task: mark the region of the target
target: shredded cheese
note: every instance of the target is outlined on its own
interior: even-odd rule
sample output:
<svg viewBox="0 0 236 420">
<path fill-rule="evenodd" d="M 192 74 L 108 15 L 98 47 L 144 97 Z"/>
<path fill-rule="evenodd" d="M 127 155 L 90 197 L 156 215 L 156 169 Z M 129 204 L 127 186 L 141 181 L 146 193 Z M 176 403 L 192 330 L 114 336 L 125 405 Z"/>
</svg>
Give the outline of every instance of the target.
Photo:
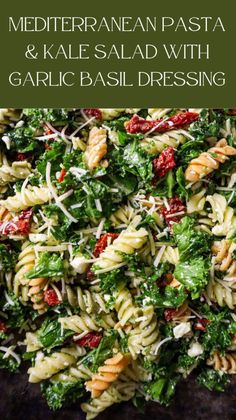
<svg viewBox="0 0 236 420">
<path fill-rule="evenodd" d="M 70 214 L 64 205 L 60 202 L 59 198 L 56 193 L 54 186 L 52 184 L 50 176 L 51 172 L 51 163 L 49 162 L 47 162 L 46 171 L 46 179 L 47 185 L 51 194 L 55 201 L 58 206 L 67 217 L 69 220 L 75 223 L 79 222 L 78 221 L 77 219 Z"/>
</svg>

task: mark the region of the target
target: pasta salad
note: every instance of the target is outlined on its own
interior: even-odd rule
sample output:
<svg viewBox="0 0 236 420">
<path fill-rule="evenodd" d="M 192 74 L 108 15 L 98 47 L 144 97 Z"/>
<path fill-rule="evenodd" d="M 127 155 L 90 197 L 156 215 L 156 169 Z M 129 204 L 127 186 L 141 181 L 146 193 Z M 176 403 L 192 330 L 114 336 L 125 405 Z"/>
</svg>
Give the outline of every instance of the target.
<svg viewBox="0 0 236 420">
<path fill-rule="evenodd" d="M 53 411 L 78 401 L 88 420 L 92 419 L 112 404 L 130 400 L 139 408 L 150 400 L 166 405 L 170 403 L 178 382 L 195 370 L 197 382 L 211 390 L 223 391 L 231 375 L 236 372 L 236 109 L 126 109 L 0 109 L 0 301 L 0 367 L 14 373 L 21 367 L 28 370 L 30 383 L 40 383 L 42 394 Z"/>
</svg>

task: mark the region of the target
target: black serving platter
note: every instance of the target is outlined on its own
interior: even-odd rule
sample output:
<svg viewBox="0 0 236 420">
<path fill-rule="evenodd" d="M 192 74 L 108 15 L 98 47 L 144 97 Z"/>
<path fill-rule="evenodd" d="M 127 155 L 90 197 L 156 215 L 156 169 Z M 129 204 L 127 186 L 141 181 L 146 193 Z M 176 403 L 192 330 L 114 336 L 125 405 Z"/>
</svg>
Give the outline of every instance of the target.
<svg viewBox="0 0 236 420">
<path fill-rule="evenodd" d="M 163 407 L 156 403 L 148 403 L 143 413 L 141 413 L 134 408 L 131 403 L 125 403 L 111 407 L 97 417 L 97 420 L 185 420 L 236 420 L 236 379 L 234 377 L 224 393 L 211 392 L 199 386 L 194 382 L 194 378 L 191 377 L 179 384 L 175 397 L 171 406 L 167 407 Z M 27 374 L 24 373 L 10 374 L 6 372 L 0 372 L 0 420 L 83 420 L 86 418 L 79 408 L 79 403 L 56 412 L 51 412 L 48 408 L 46 403 L 40 395 L 40 386 L 27 383 Z"/>
</svg>

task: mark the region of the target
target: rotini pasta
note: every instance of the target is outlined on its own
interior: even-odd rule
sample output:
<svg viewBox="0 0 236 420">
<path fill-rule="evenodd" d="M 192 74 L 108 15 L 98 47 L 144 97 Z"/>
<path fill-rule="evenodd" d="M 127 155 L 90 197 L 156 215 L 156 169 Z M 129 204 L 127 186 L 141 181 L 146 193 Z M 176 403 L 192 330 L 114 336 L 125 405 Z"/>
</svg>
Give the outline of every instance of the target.
<svg viewBox="0 0 236 420">
<path fill-rule="evenodd" d="M 33 187 L 29 188 L 26 188 L 22 193 L 18 192 L 13 196 L 8 197 L 6 200 L 0 200 L 0 204 L 10 211 L 16 212 L 27 209 L 27 208 L 32 206 L 46 203 L 49 201 L 51 196 L 49 191 L 48 188 L 44 187 Z"/>
<path fill-rule="evenodd" d="M 201 153 L 199 157 L 192 160 L 189 165 L 185 173 L 186 180 L 192 182 L 196 182 L 200 179 L 204 177 L 213 171 L 218 169 L 220 164 L 224 162 L 230 158 L 227 156 L 232 156 L 236 155 L 236 149 L 228 145 L 226 139 L 221 139 L 215 146 L 211 148 L 206 152 Z"/>
<path fill-rule="evenodd" d="M 234 353 L 227 353 L 224 355 L 220 355 L 218 352 L 214 353 L 213 357 L 207 360 L 207 365 L 212 366 L 216 370 L 226 372 L 230 374 L 236 374 L 236 354 Z"/>
<path fill-rule="evenodd" d="M 106 130 L 102 128 L 93 127 L 89 135 L 88 144 L 85 153 L 85 160 L 89 169 L 93 169 L 97 167 L 107 152 L 106 135 Z"/>
<path fill-rule="evenodd" d="M 75 351 L 72 355 L 69 348 L 62 348 L 60 352 L 55 352 L 51 355 L 45 357 L 41 360 L 36 361 L 35 366 L 28 369 L 29 377 L 29 382 L 36 383 L 49 378 L 54 375 L 58 372 L 65 369 L 76 362 Z"/>
<path fill-rule="evenodd" d="M 106 360 L 104 365 L 100 367 L 97 374 L 93 375 L 91 381 L 86 382 L 86 386 L 87 390 L 91 391 L 92 398 L 96 398 L 100 396 L 102 392 L 106 390 L 110 385 L 110 384 L 118 379 L 120 373 L 123 371 L 130 361 L 130 356 L 119 353 L 118 354 L 109 359 Z"/>
</svg>

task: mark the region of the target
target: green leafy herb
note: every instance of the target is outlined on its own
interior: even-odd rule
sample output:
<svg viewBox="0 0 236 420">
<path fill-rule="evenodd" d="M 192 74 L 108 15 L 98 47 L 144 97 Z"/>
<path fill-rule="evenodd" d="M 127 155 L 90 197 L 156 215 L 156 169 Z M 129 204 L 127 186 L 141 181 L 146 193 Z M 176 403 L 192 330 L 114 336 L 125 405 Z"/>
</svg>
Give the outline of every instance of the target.
<svg viewBox="0 0 236 420">
<path fill-rule="evenodd" d="M 48 348 L 52 348 L 63 344 L 68 337 L 73 336 L 74 332 L 69 330 L 63 329 L 62 331 L 61 325 L 58 321 L 57 319 L 53 320 L 50 318 L 46 318 L 43 323 L 39 331 L 38 336 L 39 339 L 43 346 L 43 347 Z"/>
<path fill-rule="evenodd" d="M 85 391 L 83 382 L 80 380 L 76 381 L 71 381 L 55 382 L 54 384 L 50 384 L 48 381 L 41 383 L 41 390 L 43 395 L 46 399 L 49 408 L 53 410 L 57 410 L 63 407 L 71 404 L 75 402 L 84 395 Z"/>
<path fill-rule="evenodd" d="M 229 377 L 229 376 L 221 371 L 217 371 L 212 369 L 207 368 L 200 373 L 197 379 L 197 381 L 200 385 L 204 386 L 211 391 L 213 390 L 221 392 L 224 391 L 226 385 L 230 382 Z"/>
<path fill-rule="evenodd" d="M 39 277 L 44 277 L 42 278 L 51 277 L 58 277 L 63 276 L 64 272 L 64 263 L 60 256 L 56 253 L 42 252 L 39 258 L 37 265 L 27 274 L 27 278 L 31 279 Z"/>
</svg>

